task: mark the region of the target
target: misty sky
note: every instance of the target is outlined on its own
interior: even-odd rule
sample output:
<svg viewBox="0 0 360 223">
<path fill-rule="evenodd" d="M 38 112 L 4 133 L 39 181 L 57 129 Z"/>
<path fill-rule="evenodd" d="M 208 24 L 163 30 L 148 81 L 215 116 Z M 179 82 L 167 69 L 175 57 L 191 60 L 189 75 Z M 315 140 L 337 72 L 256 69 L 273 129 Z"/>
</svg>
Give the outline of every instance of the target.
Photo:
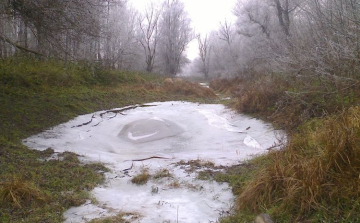
<svg viewBox="0 0 360 223">
<path fill-rule="evenodd" d="M 233 8 L 237 0 L 182 0 L 185 4 L 186 9 L 191 17 L 193 26 L 196 32 L 205 35 L 212 30 L 216 30 L 219 26 L 220 22 L 226 21 L 232 21 L 235 19 L 232 13 Z M 193 40 L 188 47 L 187 53 L 189 59 L 193 59 L 197 56 L 198 52 L 197 47 L 197 41 Z M 137 10 L 143 11 L 144 7 L 152 0 L 128 0 Z M 161 2 L 164 0 L 154 0 L 154 2 Z"/>
</svg>

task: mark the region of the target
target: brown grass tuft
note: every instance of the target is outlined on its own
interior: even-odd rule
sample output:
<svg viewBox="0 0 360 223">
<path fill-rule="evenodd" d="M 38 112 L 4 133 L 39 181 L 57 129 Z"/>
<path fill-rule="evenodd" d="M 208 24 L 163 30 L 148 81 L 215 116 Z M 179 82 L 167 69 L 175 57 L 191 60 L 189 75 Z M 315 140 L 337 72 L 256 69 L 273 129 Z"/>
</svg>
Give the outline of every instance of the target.
<svg viewBox="0 0 360 223">
<path fill-rule="evenodd" d="M 141 173 L 135 176 L 131 179 L 131 182 L 138 185 L 143 185 L 147 183 L 151 176 L 150 175 L 147 171 L 147 170 L 144 169 Z"/>
<path fill-rule="evenodd" d="M 172 177 L 172 174 L 168 171 L 170 170 L 164 169 L 159 169 L 161 170 L 157 171 L 153 177 L 155 179 L 165 178 L 168 177 Z"/>
<path fill-rule="evenodd" d="M 0 200 L 2 203 L 6 203 L 14 207 L 20 208 L 24 205 L 28 205 L 34 202 L 40 203 L 40 204 L 45 202 L 47 196 L 42 192 L 31 182 L 25 181 L 18 177 L 12 177 L 11 179 L 1 182 L 0 183 Z"/>
<path fill-rule="evenodd" d="M 168 187 L 174 189 L 180 188 L 181 186 L 178 180 L 173 180 L 172 182 L 168 184 Z"/>
</svg>

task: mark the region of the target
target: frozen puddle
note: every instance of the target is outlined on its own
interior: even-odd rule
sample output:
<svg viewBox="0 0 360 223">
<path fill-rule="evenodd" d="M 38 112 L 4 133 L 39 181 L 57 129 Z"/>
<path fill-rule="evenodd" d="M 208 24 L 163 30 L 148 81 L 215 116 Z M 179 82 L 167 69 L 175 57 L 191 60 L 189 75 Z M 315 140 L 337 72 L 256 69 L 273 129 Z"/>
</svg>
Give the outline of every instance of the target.
<svg viewBox="0 0 360 223">
<path fill-rule="evenodd" d="M 183 132 L 185 130 L 175 123 L 171 121 L 164 119 L 156 117 L 152 117 L 147 119 L 141 119 L 130 123 L 124 126 L 121 132 L 119 133 L 119 137 L 124 138 L 122 139 L 128 140 L 135 143 L 140 143 L 153 141 L 173 136 L 177 135 Z"/>
<path fill-rule="evenodd" d="M 66 222 L 85 222 L 94 218 L 115 215 L 120 212 L 131 213 L 138 217 L 129 216 L 127 221 L 132 222 L 152 223 L 157 222 L 180 222 L 184 223 L 199 222 L 214 222 L 233 205 L 234 198 L 228 185 L 214 182 L 198 180 L 196 176 L 196 171 L 186 171 L 186 161 L 195 160 L 210 161 L 217 165 L 231 165 L 236 164 L 257 154 L 263 153 L 277 141 L 276 136 L 278 132 L 274 131 L 271 126 L 261 121 L 237 114 L 221 105 L 198 104 L 185 102 L 164 102 L 148 104 L 155 106 L 139 107 L 132 109 L 120 109 L 121 113 L 103 112 L 80 116 L 64 124 L 57 126 L 52 129 L 24 140 L 24 144 L 32 148 L 42 150 L 51 147 L 57 152 L 71 151 L 83 156 L 83 162 L 103 162 L 112 171 L 106 174 L 106 184 L 96 188 L 91 192 L 98 202 L 94 205 L 89 201 L 82 206 L 69 209 L 65 214 Z M 144 185 L 139 186 L 131 183 L 131 178 L 145 170 L 153 177 Z M 154 177 L 162 171 L 169 173 L 164 177 Z M 179 161 L 184 161 L 182 165 L 177 165 Z"/>
</svg>

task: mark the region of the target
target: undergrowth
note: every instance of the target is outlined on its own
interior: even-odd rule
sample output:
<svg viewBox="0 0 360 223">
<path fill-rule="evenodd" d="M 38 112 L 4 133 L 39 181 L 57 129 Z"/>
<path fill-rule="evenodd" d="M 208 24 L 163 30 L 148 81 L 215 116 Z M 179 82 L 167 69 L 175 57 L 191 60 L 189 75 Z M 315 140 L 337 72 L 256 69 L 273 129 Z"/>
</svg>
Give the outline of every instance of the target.
<svg viewBox="0 0 360 223">
<path fill-rule="evenodd" d="M 339 115 L 330 116 L 321 121 L 313 120 L 300 128 L 299 132 L 293 135 L 291 140 L 285 149 L 271 152 L 266 158 L 265 165 L 249 180 L 243 182 L 242 186 L 238 187 L 237 208 L 238 212 L 243 214 L 267 212 L 271 214 L 277 222 L 301 222 L 305 221 L 316 222 L 358 222 L 360 218 L 360 182 L 359 178 L 360 166 L 360 107 L 354 107 L 344 111 Z"/>
<path fill-rule="evenodd" d="M 288 142 L 284 144 L 281 150 L 272 151 L 267 155 L 261 158 L 261 162 L 254 160 L 249 162 L 248 170 L 243 170 L 233 175 L 230 170 L 224 175 L 214 176 L 216 180 L 229 182 L 237 196 L 236 206 L 233 214 L 226 218 L 222 218 L 221 222 L 252 222 L 256 215 L 264 212 L 270 214 L 276 222 L 360 222 L 360 183 L 359 179 L 360 163 L 360 112 L 359 101 L 360 97 L 359 80 L 347 78 L 335 78 L 312 76 L 286 76 L 278 74 L 272 75 L 256 75 L 251 79 L 240 78 L 228 80 L 216 80 L 211 83 L 211 87 L 233 97 L 233 107 L 239 111 L 263 118 L 286 130 L 288 134 Z"/>
<path fill-rule="evenodd" d="M 210 86 L 215 90 L 229 95 L 233 97 L 233 102 L 231 106 L 240 112 L 258 116 L 273 123 L 277 126 L 287 130 L 291 131 L 300 125 L 313 118 L 324 117 L 329 114 L 339 113 L 344 109 L 356 104 L 360 103 L 360 82 L 355 80 L 322 78 L 309 76 L 297 76 L 277 74 L 269 75 L 256 75 L 252 78 L 218 79 L 211 82 Z"/>
<path fill-rule="evenodd" d="M 0 187 L 0 222 L 63 222 L 63 212 L 71 206 L 77 206 L 91 198 L 88 192 L 104 180 L 103 172 L 108 170 L 101 164 L 82 164 L 76 154 L 70 153 L 57 154 L 50 148 L 42 152 L 31 150 L 21 144 L 21 140 L 27 137 L 69 120 L 79 115 L 118 107 L 155 101 L 178 100 L 201 101 L 213 101 L 213 92 L 200 93 L 193 88 L 196 84 L 185 82 L 183 90 L 179 87 L 170 91 L 165 85 L 163 77 L 148 74 L 120 71 L 105 70 L 95 64 L 90 65 L 85 63 L 68 63 L 51 60 L 38 60 L 31 58 L 10 58 L 0 61 Z M 56 155 L 54 159 L 48 159 L 51 155 Z M 189 92 L 184 95 L 184 91 Z"/>
</svg>

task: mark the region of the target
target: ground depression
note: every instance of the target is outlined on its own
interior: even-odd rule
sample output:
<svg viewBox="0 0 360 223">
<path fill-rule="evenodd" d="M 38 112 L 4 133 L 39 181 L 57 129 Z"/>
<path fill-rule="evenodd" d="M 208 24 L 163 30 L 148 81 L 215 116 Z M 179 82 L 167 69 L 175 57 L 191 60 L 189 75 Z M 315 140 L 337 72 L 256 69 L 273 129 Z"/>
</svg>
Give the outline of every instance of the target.
<svg viewBox="0 0 360 223">
<path fill-rule="evenodd" d="M 136 120 L 125 125 L 118 135 L 122 139 L 136 143 L 141 143 L 153 141 L 169 137 L 175 136 L 185 131 L 184 129 L 175 123 L 169 120 L 156 117 L 152 117 L 152 118 Z"/>
</svg>

